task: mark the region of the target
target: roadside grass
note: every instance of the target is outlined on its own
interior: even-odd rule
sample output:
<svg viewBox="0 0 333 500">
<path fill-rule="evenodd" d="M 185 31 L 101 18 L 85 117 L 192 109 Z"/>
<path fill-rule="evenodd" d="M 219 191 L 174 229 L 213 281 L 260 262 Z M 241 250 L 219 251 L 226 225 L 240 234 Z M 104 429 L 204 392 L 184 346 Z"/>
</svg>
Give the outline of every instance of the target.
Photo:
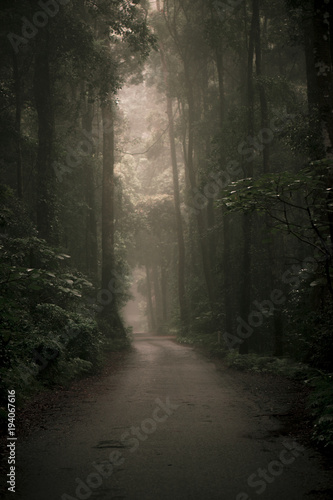
<svg viewBox="0 0 333 500">
<path fill-rule="evenodd" d="M 280 358 L 269 355 L 260 355 L 252 353 L 245 355 L 241 355 L 235 350 L 229 351 L 223 345 L 219 343 L 216 335 L 205 335 L 195 334 L 194 336 L 188 337 L 181 337 L 177 339 L 179 343 L 198 347 L 204 350 L 211 357 L 223 359 L 227 367 L 242 371 L 247 371 L 260 374 L 269 374 L 283 377 L 301 382 L 310 387 L 311 390 L 306 402 L 306 408 L 312 420 L 312 440 L 318 446 L 327 450 L 333 450 L 333 373 L 326 373 L 301 362 L 286 357 Z"/>
</svg>

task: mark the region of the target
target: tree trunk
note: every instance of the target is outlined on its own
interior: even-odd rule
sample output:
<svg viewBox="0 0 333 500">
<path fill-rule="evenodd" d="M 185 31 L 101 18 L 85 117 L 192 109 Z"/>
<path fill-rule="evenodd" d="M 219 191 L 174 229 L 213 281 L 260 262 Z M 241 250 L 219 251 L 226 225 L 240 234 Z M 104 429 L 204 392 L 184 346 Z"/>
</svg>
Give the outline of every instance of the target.
<svg viewBox="0 0 333 500">
<path fill-rule="evenodd" d="M 216 253 L 217 249 L 215 223 L 215 212 L 214 199 L 209 197 L 206 210 L 207 222 L 206 221 L 207 231 L 207 237 L 208 256 L 213 289 L 214 293 L 214 301 L 217 284 L 216 279 Z M 209 112 L 208 95 L 209 80 L 207 62 L 207 60 L 202 68 L 202 91 L 203 113 L 203 119 L 205 123 L 208 123 L 210 116 Z M 211 157 L 211 138 L 208 132 L 205 136 L 205 145 L 204 154 L 207 159 Z"/>
<path fill-rule="evenodd" d="M 255 44 L 256 66 L 256 73 L 258 82 L 260 102 L 261 122 L 262 129 L 269 129 L 269 118 L 268 105 L 265 87 L 263 82 L 262 53 L 260 17 L 260 0 L 253 0 L 253 12 L 255 28 Z M 274 339 L 274 354 L 277 356 L 283 356 L 283 332 L 282 311 L 275 309 L 272 324 Z M 269 294 L 275 287 L 275 281 L 273 273 L 273 235 L 269 240 L 267 244 L 268 259 L 266 265 L 266 275 Z M 270 149 L 269 144 L 265 144 L 263 152 L 263 174 L 268 174 L 270 171 Z M 266 214 L 265 221 L 266 228 L 269 228 L 269 223 L 270 217 Z"/>
<path fill-rule="evenodd" d="M 101 314 L 109 323 L 113 330 L 112 333 L 116 335 L 126 336 L 126 332 L 119 316 L 117 294 L 113 291 L 118 288 L 119 284 L 115 284 L 116 280 L 114 250 L 114 155 L 115 151 L 114 142 L 114 127 L 113 102 L 107 102 L 102 105 L 103 139 L 103 176 L 102 199 L 102 277 L 101 282 L 102 286 L 102 290 L 111 290 L 113 293 L 113 300 L 109 305 L 104 307 Z"/>
<path fill-rule="evenodd" d="M 226 211 L 223 207 L 222 211 L 223 227 L 223 291 L 224 313 L 224 332 L 232 332 L 232 310 L 233 312 L 231 290 L 232 286 L 231 267 L 231 257 L 230 234 L 230 221 Z M 223 50 L 221 44 L 219 44 L 215 51 L 219 90 L 219 117 L 221 133 L 222 133 L 226 117 L 226 107 L 224 75 L 223 54 Z M 221 148 L 221 169 L 223 169 L 226 161 L 224 152 Z"/>
<path fill-rule="evenodd" d="M 103 176 L 102 199 L 102 288 L 107 290 L 111 280 L 114 278 L 114 124 L 112 104 L 109 102 L 102 105 L 103 139 Z"/>
<path fill-rule="evenodd" d="M 146 263 L 145 267 L 146 271 L 147 291 L 148 313 L 148 320 L 149 328 L 151 333 L 156 333 L 156 322 L 154 309 L 153 305 L 152 294 L 152 288 L 151 284 L 150 271 L 148 266 Z"/>
<path fill-rule="evenodd" d="M 162 304 L 162 312 L 163 324 L 166 325 L 168 321 L 168 307 L 167 286 L 166 265 L 162 262 L 160 266 L 161 274 L 161 284 Z"/>
<path fill-rule="evenodd" d="M 215 50 L 216 64 L 218 77 L 219 91 L 219 109 L 220 127 L 222 131 L 224 125 L 226 114 L 226 105 L 225 92 L 224 75 L 223 52 L 222 48 L 219 44 Z"/>
<path fill-rule="evenodd" d="M 317 95 L 318 89 L 317 84 L 317 80 L 315 68 L 314 41 L 314 30 L 312 18 L 310 17 L 310 13 L 306 11 L 304 15 L 303 24 L 303 29 L 305 45 L 306 76 L 307 78 L 307 91 L 309 111 L 310 117 L 317 112 Z"/>
<path fill-rule="evenodd" d="M 255 44 L 256 64 L 256 70 L 257 80 L 259 91 L 261 114 L 261 126 L 263 130 L 269 130 L 269 122 L 268 103 L 267 99 L 265 86 L 263 81 L 262 60 L 261 34 L 260 19 L 260 0 L 254 0 L 253 3 L 254 29 Z M 263 174 L 269 173 L 269 169 L 270 149 L 269 144 L 265 144 L 263 151 Z"/>
<path fill-rule="evenodd" d="M 152 270 L 153 284 L 155 300 L 155 307 L 156 329 L 156 333 L 161 334 L 163 331 L 163 325 L 162 314 L 163 316 L 162 307 L 162 299 L 161 295 L 160 282 L 158 274 L 158 268 L 155 262 L 152 266 Z"/>
<path fill-rule="evenodd" d="M 54 126 L 54 121 L 51 90 L 49 52 L 49 35 L 47 29 L 42 29 L 37 36 L 37 52 L 35 58 L 34 79 L 33 83 L 35 100 L 38 119 L 38 146 L 36 166 L 37 174 L 37 227 L 40 237 L 45 239 L 50 242 L 57 243 L 57 230 L 55 226 L 54 206 L 55 202 L 54 196 L 55 176 L 52 167 L 52 157 Z"/>
<path fill-rule="evenodd" d="M 313 25 L 314 47 L 314 57 L 315 69 L 317 77 L 317 86 L 318 90 L 317 94 L 320 119 L 321 119 L 322 137 L 324 148 L 326 152 L 326 156 L 332 157 L 333 153 L 333 78 L 332 59 L 330 41 L 330 23 L 332 23 L 333 8 L 332 3 L 325 0 L 314 0 Z"/>
<path fill-rule="evenodd" d="M 188 326 L 188 319 L 186 295 L 185 284 L 185 248 L 183 226 L 180 204 L 180 194 L 178 170 L 176 150 L 173 111 L 172 100 L 169 93 L 168 70 L 165 52 L 163 45 L 160 42 L 160 54 L 165 85 L 167 105 L 167 112 L 169 127 L 169 138 L 171 158 L 173 182 L 173 188 L 176 223 L 178 254 L 178 298 L 180 315 L 181 329 L 184 334 L 187 330 Z M 157 1 L 157 8 L 160 12 L 160 3 Z"/>
<path fill-rule="evenodd" d="M 333 156 L 333 65 L 332 67 L 333 57 L 332 50 L 333 42 L 331 38 L 333 31 L 333 7 L 332 2 L 328 2 L 324 0 L 314 0 L 313 7 L 314 9 L 312 18 L 313 24 L 314 69 L 316 76 L 316 80 L 318 92 L 316 93 L 317 103 L 321 125 L 321 138 L 322 150 L 325 158 L 332 160 Z M 327 258 L 325 263 L 328 289 L 333 298 L 333 287 L 329 269 L 332 263 L 332 252 L 333 244 L 331 241 L 331 248 L 327 253 Z M 333 236 L 333 219 L 331 211 L 329 207 L 333 195 L 329 192 L 327 199 L 328 210 L 327 215 L 329 226 L 330 235 Z M 327 176 L 327 188 L 332 188 L 332 176 L 329 172 Z"/>
<path fill-rule="evenodd" d="M 14 79 L 15 99 L 15 104 L 16 108 L 15 113 L 15 123 L 16 145 L 16 161 L 17 183 L 17 195 L 19 199 L 23 199 L 23 189 L 22 166 L 21 143 L 21 128 L 22 94 L 22 82 L 20 73 L 19 69 L 18 56 L 13 50 L 13 75 Z"/>
<path fill-rule="evenodd" d="M 252 293 L 252 257 L 251 253 L 252 241 L 252 227 L 253 217 L 251 213 L 243 214 L 242 228 L 243 232 L 242 280 L 242 284 L 240 294 L 240 309 L 241 317 L 245 322 L 249 316 Z M 253 73 L 254 46 L 255 42 L 256 20 L 256 6 L 257 0 L 253 0 L 253 11 L 250 35 L 249 40 L 248 56 L 247 79 L 247 96 L 248 118 L 248 136 L 254 137 L 254 96 Z M 253 177 L 253 159 L 244 164 L 244 172 L 246 177 Z M 247 354 L 249 351 L 249 342 L 246 338 L 239 348 L 239 354 Z"/>
<path fill-rule="evenodd" d="M 195 113 L 195 104 L 192 84 L 187 63 L 183 60 L 185 76 L 185 82 L 188 106 L 188 119 L 189 125 L 187 151 L 187 168 L 188 176 L 191 188 L 192 196 L 197 192 L 197 187 L 196 176 L 194 166 L 194 135 Z M 211 272 L 211 267 L 209 257 L 209 253 L 206 234 L 207 230 L 204 217 L 204 210 L 198 209 L 196 215 L 199 237 L 199 244 L 201 252 L 202 262 L 210 309 L 213 311 L 215 302 L 215 295 L 214 284 Z"/>
<path fill-rule="evenodd" d="M 85 198 L 87 206 L 86 227 L 86 270 L 89 275 L 97 276 L 98 268 L 97 262 L 98 258 L 97 230 L 96 217 L 95 185 L 94 170 L 89 158 L 85 166 Z M 93 113 L 93 105 L 89 103 L 86 103 L 86 108 L 82 123 L 85 134 L 92 148 L 92 152 L 90 156 L 91 158 L 95 148 L 92 130 L 92 126 L 94 114 Z"/>
</svg>

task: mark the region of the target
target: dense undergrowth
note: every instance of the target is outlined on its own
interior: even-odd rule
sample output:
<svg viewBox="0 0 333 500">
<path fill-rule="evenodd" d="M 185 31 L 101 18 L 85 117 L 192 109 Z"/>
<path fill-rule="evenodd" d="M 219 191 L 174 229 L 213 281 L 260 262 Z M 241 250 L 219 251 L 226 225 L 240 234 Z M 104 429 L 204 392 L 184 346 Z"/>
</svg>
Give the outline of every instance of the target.
<svg viewBox="0 0 333 500">
<path fill-rule="evenodd" d="M 17 401 L 19 405 L 37 392 L 58 385 L 66 385 L 75 378 L 98 371 L 102 367 L 108 352 L 125 348 L 130 345 L 129 336 L 125 337 L 113 328 L 96 312 L 96 300 L 98 289 L 81 273 L 71 267 L 69 256 L 40 239 L 24 208 L 8 189 L 2 189 L 0 209 L 0 291 L 1 341 L 0 367 L 0 399 L 1 414 L 4 418 L 8 390 L 15 388 Z"/>
<path fill-rule="evenodd" d="M 333 373 L 328 373 L 313 367 L 308 364 L 285 357 L 275 357 L 268 355 L 262 355 L 251 353 L 246 355 L 240 354 L 235 350 L 228 351 L 222 344 L 217 341 L 216 335 L 203 335 L 198 334 L 188 337 L 181 337 L 177 340 L 183 344 L 191 345 L 201 347 L 213 357 L 218 357 L 224 360 L 228 367 L 241 371 L 250 371 L 256 373 L 269 374 L 281 376 L 302 382 L 311 387 L 310 394 L 306 403 L 307 410 L 312 420 L 313 429 L 312 432 L 312 439 L 318 445 L 327 449 L 333 449 Z"/>
</svg>

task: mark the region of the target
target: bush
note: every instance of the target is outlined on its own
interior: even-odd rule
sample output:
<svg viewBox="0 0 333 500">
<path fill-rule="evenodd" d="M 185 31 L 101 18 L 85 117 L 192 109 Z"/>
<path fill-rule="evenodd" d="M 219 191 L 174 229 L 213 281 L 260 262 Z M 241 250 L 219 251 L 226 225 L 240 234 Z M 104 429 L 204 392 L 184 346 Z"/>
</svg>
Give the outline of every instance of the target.
<svg viewBox="0 0 333 500">
<path fill-rule="evenodd" d="M 299 362 L 296 362 L 287 358 L 280 358 L 268 356 L 261 356 L 253 353 L 246 355 L 238 354 L 235 350 L 226 356 L 227 365 L 238 370 L 247 370 L 259 373 L 269 373 L 283 376 L 294 379 L 304 379 L 312 373 L 308 366 Z"/>
<path fill-rule="evenodd" d="M 308 407 L 315 421 L 314 427 L 313 438 L 315 442 L 325 447 L 333 448 L 333 374 L 325 374 L 321 373 L 320 375 L 313 378 L 308 381 L 313 388 L 314 389 L 309 398 Z"/>
<path fill-rule="evenodd" d="M 1 228 L 0 241 L 1 250 L 0 259 L 0 312 L 2 319 L 1 337 L 0 408 L 6 401 L 7 389 L 15 386 L 19 401 L 43 388 L 65 383 L 82 374 L 98 369 L 103 363 L 105 351 L 109 348 L 120 349 L 129 343 L 129 338 L 116 340 L 108 338 L 107 325 L 98 326 L 94 311 L 88 306 L 89 302 L 88 295 L 94 295 L 94 287 L 82 274 L 71 269 L 69 265 L 69 256 L 52 247 L 37 237 L 37 232 L 25 214 L 24 208 L 9 192 L 0 188 L 0 224 Z"/>
</svg>

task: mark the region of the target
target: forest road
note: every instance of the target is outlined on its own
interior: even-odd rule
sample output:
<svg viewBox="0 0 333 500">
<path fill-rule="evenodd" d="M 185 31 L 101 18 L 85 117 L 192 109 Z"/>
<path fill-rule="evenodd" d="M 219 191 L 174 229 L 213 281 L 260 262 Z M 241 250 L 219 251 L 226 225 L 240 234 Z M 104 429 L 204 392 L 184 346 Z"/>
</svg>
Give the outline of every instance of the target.
<svg viewBox="0 0 333 500">
<path fill-rule="evenodd" d="M 178 345 L 171 338 L 141 337 L 133 342 L 133 350 L 124 356 L 124 361 L 116 373 L 102 380 L 100 389 L 79 400 L 74 407 L 64 405 L 50 420 L 46 427 L 17 442 L 16 494 L 9 494 L 8 498 L 24 500 L 122 499 L 131 500 L 251 500 L 259 498 L 276 500 L 325 499 L 332 498 L 332 477 L 322 467 L 319 454 L 310 449 L 304 448 L 290 436 L 279 434 L 279 421 L 261 414 L 252 396 L 225 370 L 218 370 L 215 364 L 191 347 Z"/>
</svg>

